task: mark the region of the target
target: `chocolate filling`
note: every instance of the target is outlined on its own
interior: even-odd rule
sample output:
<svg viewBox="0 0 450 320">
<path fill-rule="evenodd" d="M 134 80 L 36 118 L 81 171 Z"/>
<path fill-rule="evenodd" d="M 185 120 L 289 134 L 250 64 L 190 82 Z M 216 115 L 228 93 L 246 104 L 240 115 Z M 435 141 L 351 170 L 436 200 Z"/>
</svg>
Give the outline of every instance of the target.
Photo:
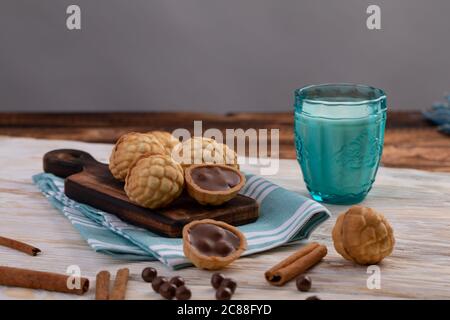
<svg viewBox="0 0 450 320">
<path fill-rule="evenodd" d="M 208 256 L 215 256 L 226 257 L 238 249 L 240 244 L 240 240 L 238 236 L 232 232 L 226 229 L 216 225 L 207 223 L 203 223 L 201 224 L 197 224 L 190 228 L 189 233 L 189 240 L 192 246 L 196 248 L 201 254 Z"/>
<path fill-rule="evenodd" d="M 221 191 L 228 190 L 234 187 L 240 183 L 241 179 L 239 175 L 235 172 L 233 170 L 215 166 L 206 166 L 204 167 L 200 167 L 194 168 L 191 172 L 191 176 L 194 183 L 202 189 L 212 191 Z"/>
</svg>

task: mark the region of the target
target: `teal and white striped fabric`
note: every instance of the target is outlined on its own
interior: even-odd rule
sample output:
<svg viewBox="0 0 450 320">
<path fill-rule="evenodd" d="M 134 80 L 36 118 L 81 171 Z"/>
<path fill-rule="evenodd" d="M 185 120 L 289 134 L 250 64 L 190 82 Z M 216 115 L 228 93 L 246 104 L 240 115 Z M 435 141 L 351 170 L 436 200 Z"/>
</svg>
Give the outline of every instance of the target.
<svg viewBox="0 0 450 320">
<path fill-rule="evenodd" d="M 174 269 L 185 267 L 190 265 L 189 261 L 184 257 L 181 238 L 166 238 L 141 228 L 125 223 L 112 214 L 98 210 L 90 206 L 78 203 L 64 196 L 64 180 L 46 172 L 33 176 L 33 181 L 52 204 L 68 218 L 81 235 L 95 251 L 111 255 L 118 258 L 133 260 L 158 260 Z M 245 251 L 244 255 L 265 251 L 290 242 L 303 240 L 308 238 L 312 231 L 330 216 L 329 211 L 321 204 L 272 183 L 256 175 L 246 175 L 247 182 L 241 193 L 257 200 L 260 206 L 260 217 L 256 222 L 238 227 L 246 236 L 248 243 L 248 250 Z"/>
</svg>

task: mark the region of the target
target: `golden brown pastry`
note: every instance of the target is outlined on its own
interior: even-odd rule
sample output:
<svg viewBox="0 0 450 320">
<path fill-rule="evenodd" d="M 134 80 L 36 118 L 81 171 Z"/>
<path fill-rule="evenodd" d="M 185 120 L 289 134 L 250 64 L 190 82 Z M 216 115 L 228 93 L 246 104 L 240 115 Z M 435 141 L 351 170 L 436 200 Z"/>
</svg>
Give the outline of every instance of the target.
<svg viewBox="0 0 450 320">
<path fill-rule="evenodd" d="M 234 198 L 245 184 L 245 176 L 237 169 L 225 165 L 213 164 L 201 164 L 199 165 L 193 165 L 185 169 L 185 175 L 186 187 L 189 195 L 195 199 L 202 205 L 220 205 Z"/>
<path fill-rule="evenodd" d="M 218 143 L 213 139 L 198 137 L 194 137 L 179 144 L 175 147 L 172 155 L 176 161 L 180 163 L 184 169 L 194 164 L 200 164 L 204 163 L 211 164 L 224 164 L 235 168 L 239 168 L 237 161 L 237 154 L 225 144 Z"/>
<path fill-rule="evenodd" d="M 182 194 L 184 182 L 183 171 L 180 165 L 174 161 L 167 155 L 145 155 L 138 158 L 130 168 L 125 183 L 125 192 L 131 201 L 141 206 L 154 209 L 166 206 Z"/>
<path fill-rule="evenodd" d="M 171 155 L 171 153 L 174 147 L 180 143 L 180 141 L 174 137 L 171 133 L 164 131 L 152 131 L 147 133 L 148 134 L 155 136 L 164 147 L 168 155 Z"/>
<path fill-rule="evenodd" d="M 183 248 L 185 256 L 198 268 L 213 270 L 221 269 L 234 261 L 245 251 L 247 244 L 245 237 L 238 229 L 226 223 L 210 219 L 206 219 L 191 222 L 183 228 Z"/>
<path fill-rule="evenodd" d="M 359 206 L 353 206 L 347 212 L 340 214 L 333 229 L 332 234 L 335 250 L 346 259 L 362 265 L 377 264 L 384 258 L 392 253 L 394 247 L 395 241 L 392 228 L 389 223 L 383 215 L 370 208 Z"/>
<path fill-rule="evenodd" d="M 130 167 L 136 159 L 145 154 L 166 154 L 165 148 L 163 146 L 154 136 L 141 133 L 131 132 L 120 137 L 112 151 L 109 164 L 109 168 L 114 178 L 124 181 Z"/>
</svg>

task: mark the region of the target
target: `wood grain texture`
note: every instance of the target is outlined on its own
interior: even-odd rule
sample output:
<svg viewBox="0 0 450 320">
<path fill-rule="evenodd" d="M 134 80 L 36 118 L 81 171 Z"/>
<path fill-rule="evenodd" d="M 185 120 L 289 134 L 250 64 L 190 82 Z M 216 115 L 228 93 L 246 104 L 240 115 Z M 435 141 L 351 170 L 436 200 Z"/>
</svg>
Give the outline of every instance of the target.
<svg viewBox="0 0 450 320">
<path fill-rule="evenodd" d="M 203 130 L 210 128 L 217 128 L 223 131 L 228 128 L 243 128 L 267 129 L 276 128 L 280 130 L 280 157 L 288 159 L 296 159 L 295 150 L 293 140 L 293 114 L 288 112 L 278 113 L 236 113 L 223 115 L 200 113 L 160 113 L 78 113 L 74 114 L 36 113 L 0 113 L 0 135 L 54 139 L 64 139 L 81 141 L 110 143 L 115 142 L 120 135 L 132 131 L 166 130 L 171 131 L 177 128 L 184 128 L 193 131 L 193 120 L 203 120 Z M 384 165 L 391 167 L 412 168 L 434 171 L 450 172 L 450 137 L 438 132 L 424 118 L 420 112 L 388 112 L 385 146 L 382 161 Z"/>
<path fill-rule="evenodd" d="M 362 205 L 373 207 L 384 214 L 393 226 L 397 243 L 393 254 L 381 263 L 381 290 L 370 290 L 365 286 L 368 276 L 366 268 L 346 261 L 336 253 L 331 242 L 331 233 L 337 213 L 347 210 L 348 206 L 327 205 L 334 216 L 313 233 L 311 240 L 327 245 L 328 254 L 322 262 L 308 272 L 313 282 L 313 289 L 307 293 L 297 292 L 294 281 L 278 288 L 267 283 L 264 278 L 264 272 L 299 248 L 299 244 L 286 246 L 240 259 L 222 271 L 227 275 L 236 279 L 239 286 L 233 299 L 304 299 L 312 294 L 324 299 L 403 299 L 407 298 L 440 299 L 450 299 L 450 174 L 382 167 L 379 171 L 374 187 Z M 34 244 L 43 250 L 43 254 L 36 257 L 31 257 L 0 246 L 0 265 L 13 266 L 25 266 L 38 270 L 64 273 L 69 265 L 79 265 L 83 275 L 94 281 L 98 271 L 107 270 L 115 274 L 119 268 L 130 268 L 130 280 L 127 291 L 127 299 L 162 299 L 139 277 L 143 268 L 149 266 L 156 267 L 161 275 L 183 275 L 192 291 L 193 299 L 214 299 L 214 292 L 209 283 L 211 272 L 190 268 L 177 271 L 171 271 L 158 262 L 134 262 L 118 260 L 91 250 L 66 218 L 54 209 L 31 182 L 31 175 L 42 171 L 41 156 L 49 150 L 57 148 L 72 148 L 85 150 L 101 161 L 107 161 L 111 145 L 63 141 L 56 141 L 0 137 L 0 150 L 9 150 L 0 156 L 0 212 L 2 219 L 0 226 L 1 235 Z M 95 289 L 93 285 L 88 293 L 82 297 L 27 289 L 0 287 L 0 298 L 21 299 L 94 299 Z M 298 165 L 294 160 L 281 160 L 279 174 L 268 179 L 301 194 L 307 195 Z M 255 173 L 259 172 L 256 166 L 246 164 L 242 169 Z"/>
</svg>

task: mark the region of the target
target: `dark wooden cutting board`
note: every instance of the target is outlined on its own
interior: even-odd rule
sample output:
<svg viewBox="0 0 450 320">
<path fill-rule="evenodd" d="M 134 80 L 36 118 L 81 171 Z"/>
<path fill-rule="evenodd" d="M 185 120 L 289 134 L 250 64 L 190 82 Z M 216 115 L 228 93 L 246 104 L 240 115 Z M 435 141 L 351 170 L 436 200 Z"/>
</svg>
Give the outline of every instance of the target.
<svg viewBox="0 0 450 320">
<path fill-rule="evenodd" d="M 185 193 L 167 207 L 160 209 L 149 209 L 141 207 L 130 202 L 123 189 L 124 184 L 113 177 L 108 169 L 108 165 L 97 161 L 89 154 L 80 150 L 60 149 L 45 153 L 43 161 L 44 171 L 65 178 L 65 194 L 70 198 L 78 202 L 90 205 L 101 210 L 114 214 L 123 220 L 156 233 L 170 237 L 181 237 L 183 226 L 192 221 L 209 218 L 224 221 L 233 225 L 241 225 L 255 221 L 259 214 L 258 205 L 256 201 L 248 197 L 239 195 L 230 201 L 220 206 L 203 206 L 199 204 Z"/>
</svg>

